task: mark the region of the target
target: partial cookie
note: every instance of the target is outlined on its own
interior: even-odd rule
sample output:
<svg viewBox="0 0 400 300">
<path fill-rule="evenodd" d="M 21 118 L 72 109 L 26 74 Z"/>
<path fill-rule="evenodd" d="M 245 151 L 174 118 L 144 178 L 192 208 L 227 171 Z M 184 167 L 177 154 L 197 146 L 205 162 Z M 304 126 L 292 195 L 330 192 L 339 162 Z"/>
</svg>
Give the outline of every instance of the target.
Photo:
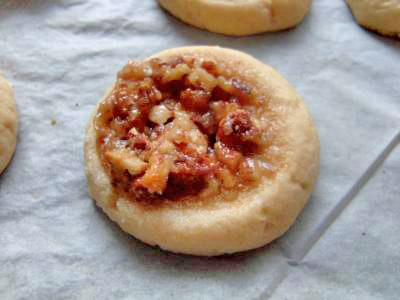
<svg viewBox="0 0 400 300">
<path fill-rule="evenodd" d="M 359 24 L 367 28 L 378 32 L 383 35 L 394 36 L 400 37 L 400 0 L 347 0 L 348 4 L 351 9 L 354 16 Z"/>
<path fill-rule="evenodd" d="M 236 36 L 242 36 L 265 32 L 279 31 L 293 27 L 300 23 L 308 12 L 311 4 L 311 0 L 159 0 L 160 5 L 173 15 L 185 22 L 199 28 L 206 29 L 213 32 Z"/>
<path fill-rule="evenodd" d="M 130 62 L 119 73 L 115 84 L 98 105 L 88 124 L 84 149 L 87 177 L 91 196 L 110 218 L 119 224 L 122 229 L 148 244 L 175 252 L 199 255 L 217 255 L 236 252 L 260 247 L 282 235 L 289 227 L 303 208 L 313 189 L 319 171 L 319 140 L 312 120 L 300 96 L 275 70 L 246 54 L 233 50 L 216 47 L 187 47 L 166 50 L 142 62 Z"/>
<path fill-rule="evenodd" d="M 12 87 L 8 81 L 6 81 L 0 73 L 0 173 L 2 173 L 10 161 L 12 157 L 15 150 L 16 144 L 17 133 L 18 125 L 18 118 L 15 105 Z"/>
</svg>

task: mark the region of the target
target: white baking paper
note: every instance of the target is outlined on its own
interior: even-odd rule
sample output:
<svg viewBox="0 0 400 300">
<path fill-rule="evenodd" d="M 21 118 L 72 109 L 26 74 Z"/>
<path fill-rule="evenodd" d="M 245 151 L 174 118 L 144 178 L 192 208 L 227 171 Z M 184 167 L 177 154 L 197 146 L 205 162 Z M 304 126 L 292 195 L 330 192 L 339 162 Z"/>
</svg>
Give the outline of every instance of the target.
<svg viewBox="0 0 400 300">
<path fill-rule="evenodd" d="M 264 299 L 270 296 L 285 299 L 307 299 L 307 287 L 295 288 L 299 277 L 317 293 L 326 290 L 330 299 L 342 298 L 348 291 L 361 297 L 394 299 L 400 293 L 398 265 L 389 263 L 399 257 L 400 241 L 393 237 L 399 225 L 400 213 L 396 207 L 399 191 L 378 183 L 387 181 L 394 185 L 400 181 L 400 172 L 392 172 L 381 179 L 371 179 L 399 142 L 400 120 L 400 41 L 379 36 L 356 25 L 344 1 L 316 0 L 309 15 L 299 27 L 284 32 L 237 38 L 210 33 L 187 26 L 161 10 L 156 1 L 46 0 L 0 0 L 0 69 L 14 86 L 20 118 L 20 128 L 17 150 L 11 165 L 0 178 L 0 299 Z M 95 105 L 114 80 L 116 73 L 129 59 L 139 60 L 163 49 L 190 45 L 218 45 L 242 50 L 273 66 L 297 88 L 313 115 L 321 137 L 321 175 L 315 191 L 304 212 L 288 233 L 272 245 L 257 250 L 226 257 L 202 258 L 171 254 L 145 245 L 120 231 L 93 203 L 88 195 L 83 168 L 83 142 L 85 125 Z M 393 244 L 377 254 L 372 249 L 372 232 L 365 229 L 366 236 L 359 236 L 361 228 L 368 225 L 368 219 L 357 215 L 355 203 L 361 203 L 365 194 L 364 209 L 374 216 L 374 232 L 382 242 L 388 234 Z M 349 271 L 355 273 L 361 270 L 382 270 L 374 274 L 374 280 L 349 280 L 350 275 L 339 273 L 353 262 L 358 267 Z M 331 268 L 334 275 L 328 275 L 325 268 Z M 352 236 L 357 247 L 351 247 Z M 332 255 L 337 258 L 332 266 Z M 381 199 L 384 206 L 377 205 Z"/>
<path fill-rule="evenodd" d="M 397 147 L 371 179 L 369 184 L 365 186 L 336 221 L 299 265 L 293 265 L 287 279 L 279 286 L 272 299 L 346 299 L 350 300 L 367 299 L 398 299 L 400 288 L 400 237 L 399 233 L 400 223 L 400 203 L 399 199 L 400 191 L 399 177 L 400 171 L 400 147 Z"/>
</svg>

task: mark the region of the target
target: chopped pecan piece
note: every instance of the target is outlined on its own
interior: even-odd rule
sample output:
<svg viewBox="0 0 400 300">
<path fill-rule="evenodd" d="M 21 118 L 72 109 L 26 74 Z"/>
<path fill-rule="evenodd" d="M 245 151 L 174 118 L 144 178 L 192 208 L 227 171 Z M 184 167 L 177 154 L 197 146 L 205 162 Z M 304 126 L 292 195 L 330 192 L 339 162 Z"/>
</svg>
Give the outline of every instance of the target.
<svg viewBox="0 0 400 300">
<path fill-rule="evenodd" d="M 166 187 L 168 179 L 172 164 L 172 162 L 165 157 L 157 153 L 152 155 L 149 161 L 149 167 L 146 171 L 145 174 L 134 182 L 134 186 L 139 187 L 143 187 L 147 189 L 151 193 L 155 193 L 162 194 Z"/>
<path fill-rule="evenodd" d="M 190 73 L 190 68 L 185 64 L 180 63 L 173 68 L 167 68 L 163 75 L 161 80 L 163 84 L 164 83 L 165 83 L 176 80 L 179 80 L 184 76 Z"/>
<path fill-rule="evenodd" d="M 251 96 L 251 88 L 241 80 L 237 78 L 233 78 L 229 80 L 228 80 L 221 76 L 219 76 L 217 80 L 218 84 L 218 88 L 219 87 L 226 92 L 234 96 L 246 99 Z"/>
<path fill-rule="evenodd" d="M 157 105 L 152 107 L 149 114 L 149 119 L 153 122 L 158 124 L 161 125 L 167 122 L 167 120 L 171 118 L 172 116 L 172 112 L 165 106 L 161 104 L 162 105 Z"/>
<path fill-rule="evenodd" d="M 227 144 L 232 145 L 236 143 L 245 142 L 252 142 L 257 144 L 260 143 L 260 138 L 261 134 L 260 130 L 252 120 L 250 114 L 245 111 L 230 112 L 224 119 L 220 121 L 218 130 L 217 134 L 217 138 Z"/>
<path fill-rule="evenodd" d="M 141 62 L 137 62 L 129 61 L 127 65 L 123 67 L 123 69 L 118 73 L 118 77 L 125 80 L 141 80 L 145 78 L 147 74 L 146 71 L 148 71 L 148 69 L 145 64 L 145 63 Z"/>
<path fill-rule="evenodd" d="M 228 167 L 231 171 L 236 172 L 240 163 L 241 163 L 243 159 L 243 155 L 239 152 L 230 148 L 226 147 L 225 145 L 220 142 L 216 142 L 214 146 L 215 154 L 217 159 L 221 162 L 228 166 Z"/>
<path fill-rule="evenodd" d="M 211 74 L 215 76 L 218 76 L 219 72 L 220 71 L 216 62 L 214 61 L 208 60 L 206 60 L 202 62 L 201 67 L 208 71 Z"/>
<path fill-rule="evenodd" d="M 211 93 L 203 90 L 187 88 L 188 89 L 186 89 L 180 93 L 180 100 L 184 108 L 185 108 L 192 111 L 204 112 L 208 110 L 208 103 L 211 96 Z"/>
<path fill-rule="evenodd" d="M 234 112 L 240 109 L 239 105 L 235 103 L 229 103 L 221 101 L 216 101 L 218 102 L 211 102 L 210 107 L 215 117 L 215 121 L 218 123 L 228 115 L 229 113 Z"/>
<path fill-rule="evenodd" d="M 112 150 L 114 151 L 109 151 L 105 153 L 106 158 L 116 167 L 121 170 L 126 170 L 133 176 L 140 174 L 145 171 L 146 167 L 147 167 L 147 163 L 146 163 L 136 156 L 134 154 L 124 150 Z"/>
<path fill-rule="evenodd" d="M 215 77 L 202 68 L 197 67 L 191 72 L 187 78 L 188 82 L 195 87 L 203 89 L 207 91 L 212 91 L 217 84 L 217 81 Z"/>
<path fill-rule="evenodd" d="M 249 158 L 245 158 L 247 159 L 243 160 L 239 167 L 239 173 L 241 177 L 244 181 L 249 182 L 253 182 L 259 180 L 261 173 L 260 167 L 257 162 L 253 159 Z"/>
<path fill-rule="evenodd" d="M 214 115 L 211 111 L 201 115 L 197 113 L 192 114 L 192 119 L 194 123 L 198 125 L 201 131 L 209 136 L 215 134 L 217 129 L 217 125 L 215 120 Z"/>
<path fill-rule="evenodd" d="M 138 132 L 136 128 L 133 127 L 128 133 L 128 142 L 132 149 L 145 150 L 149 143 L 148 138 L 145 134 L 141 133 Z"/>
</svg>

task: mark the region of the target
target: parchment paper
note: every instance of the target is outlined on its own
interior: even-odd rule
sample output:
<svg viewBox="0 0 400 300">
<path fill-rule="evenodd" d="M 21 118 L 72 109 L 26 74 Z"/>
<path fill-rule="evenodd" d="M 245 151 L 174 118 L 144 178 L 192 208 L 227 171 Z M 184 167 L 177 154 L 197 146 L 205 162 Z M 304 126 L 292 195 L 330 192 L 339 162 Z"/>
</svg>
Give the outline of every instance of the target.
<svg viewBox="0 0 400 300">
<path fill-rule="evenodd" d="M 350 300 L 367 299 L 398 299 L 400 288 L 400 245 L 399 225 L 400 203 L 399 199 L 400 191 L 399 177 L 400 171 L 400 147 L 397 147 L 371 179 L 369 184 L 364 187 L 332 226 L 299 265 L 293 265 L 287 279 L 281 284 L 275 293 L 273 299 L 346 299 Z"/>
<path fill-rule="evenodd" d="M 19 141 L 14 159 L 0 180 L 0 299 L 264 299 L 270 296 L 277 299 L 340 299 L 349 294 L 355 299 L 396 299 L 400 291 L 399 280 L 400 241 L 397 230 L 400 226 L 399 196 L 400 84 L 400 42 L 371 33 L 357 26 L 343 1 L 315 0 L 311 13 L 299 27 L 284 32 L 241 38 L 228 37 L 199 30 L 183 24 L 161 10 L 155 1 L 53 0 L 32 1 L 2 0 L 0 4 L 0 69 L 14 86 L 20 118 Z M 315 191 L 304 212 L 286 235 L 271 245 L 254 251 L 216 258 L 201 258 L 171 254 L 145 245 L 122 232 L 96 207 L 88 196 L 83 167 L 83 141 L 85 125 L 96 103 L 114 80 L 116 73 L 129 59 L 139 60 L 163 49 L 188 45 L 218 45 L 242 50 L 273 66 L 297 88 L 314 116 L 321 138 L 321 175 Z"/>
</svg>

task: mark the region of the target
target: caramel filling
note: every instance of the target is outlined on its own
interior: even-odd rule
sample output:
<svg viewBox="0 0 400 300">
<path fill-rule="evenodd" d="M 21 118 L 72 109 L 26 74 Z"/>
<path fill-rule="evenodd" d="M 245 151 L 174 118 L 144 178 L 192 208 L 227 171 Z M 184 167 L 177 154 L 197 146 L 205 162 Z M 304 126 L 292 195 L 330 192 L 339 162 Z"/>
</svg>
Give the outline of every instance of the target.
<svg viewBox="0 0 400 300">
<path fill-rule="evenodd" d="M 183 198 L 206 199 L 225 192 L 236 191 L 257 185 L 263 178 L 273 176 L 277 167 L 271 150 L 273 146 L 270 127 L 265 117 L 265 105 L 257 98 L 249 84 L 239 78 L 230 78 L 223 74 L 229 74 L 212 60 L 204 60 L 187 57 L 176 57 L 167 61 L 156 59 L 144 62 L 129 62 L 119 73 L 113 90 L 99 106 L 95 122 L 97 137 L 97 149 L 104 168 L 112 180 L 113 187 L 117 192 L 137 201 L 171 200 L 176 201 Z"/>
</svg>

